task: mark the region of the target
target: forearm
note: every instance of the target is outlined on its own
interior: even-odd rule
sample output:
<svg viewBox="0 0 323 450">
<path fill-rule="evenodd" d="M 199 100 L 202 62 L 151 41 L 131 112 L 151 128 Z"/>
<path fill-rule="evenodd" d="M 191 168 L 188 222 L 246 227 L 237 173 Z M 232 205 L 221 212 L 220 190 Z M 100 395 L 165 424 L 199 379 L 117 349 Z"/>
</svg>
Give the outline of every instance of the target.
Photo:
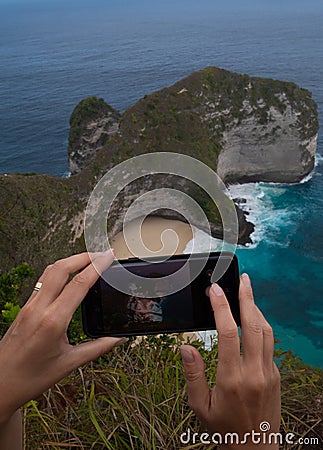
<svg viewBox="0 0 323 450">
<path fill-rule="evenodd" d="M 0 424 L 0 450 L 22 450 L 22 422 L 21 411 L 17 410 L 8 420 Z"/>
</svg>

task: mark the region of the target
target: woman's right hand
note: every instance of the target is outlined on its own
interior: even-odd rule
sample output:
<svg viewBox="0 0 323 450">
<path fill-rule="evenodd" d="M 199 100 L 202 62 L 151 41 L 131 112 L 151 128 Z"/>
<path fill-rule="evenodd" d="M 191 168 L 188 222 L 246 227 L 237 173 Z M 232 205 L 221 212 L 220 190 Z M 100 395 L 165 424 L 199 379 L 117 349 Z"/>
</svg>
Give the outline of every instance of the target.
<svg viewBox="0 0 323 450">
<path fill-rule="evenodd" d="M 239 295 L 240 305 L 243 355 L 240 355 L 240 343 L 237 325 L 233 319 L 229 305 L 224 293 L 218 285 L 213 285 L 210 291 L 210 297 L 218 332 L 218 363 L 215 387 L 210 388 L 206 379 L 203 359 L 199 353 L 194 347 L 186 345 L 182 346 L 181 350 L 187 384 L 187 388 L 189 403 L 196 414 L 211 433 L 219 433 L 223 438 L 228 433 L 237 433 L 241 443 L 246 437 L 248 443 L 241 445 L 242 449 L 276 449 L 279 445 L 263 445 L 255 444 L 250 435 L 245 434 L 254 432 L 264 434 L 260 428 L 260 424 L 269 424 L 270 433 L 278 433 L 280 426 L 281 401 L 280 394 L 280 377 L 278 369 L 273 360 L 274 344 L 273 331 L 254 302 L 253 294 L 248 274 L 243 274 L 240 279 L 240 286 Z M 224 448 L 241 448 L 239 445 L 229 445 Z"/>
</svg>

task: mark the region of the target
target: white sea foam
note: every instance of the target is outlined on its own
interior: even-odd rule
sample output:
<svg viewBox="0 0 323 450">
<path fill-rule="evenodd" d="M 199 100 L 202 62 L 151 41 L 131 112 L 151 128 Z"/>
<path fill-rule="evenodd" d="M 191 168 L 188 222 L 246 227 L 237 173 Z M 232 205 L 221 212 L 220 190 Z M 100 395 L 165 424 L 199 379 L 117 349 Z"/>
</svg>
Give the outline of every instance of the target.
<svg viewBox="0 0 323 450">
<path fill-rule="evenodd" d="M 323 159 L 323 155 L 316 153 L 315 156 L 314 169 L 306 176 L 299 182 L 301 183 L 305 183 L 309 181 L 313 178 L 314 174 L 316 176 L 321 176 L 321 173 L 315 169 L 322 164 Z"/>
<path fill-rule="evenodd" d="M 323 159 L 323 155 L 316 153 L 315 156 L 314 165 L 314 169 L 306 176 L 299 182 L 301 183 L 305 183 L 309 181 L 313 178 L 314 175 L 321 175 L 318 171 L 314 170 L 322 163 Z"/>
<path fill-rule="evenodd" d="M 228 187 L 228 191 L 231 198 L 236 200 L 240 208 L 247 213 L 247 220 L 254 224 L 255 229 L 251 236 L 253 244 L 249 244 L 249 247 L 255 247 L 264 239 L 277 246 L 288 247 L 288 241 L 282 241 L 280 237 L 282 228 L 289 227 L 297 217 L 298 212 L 294 207 L 293 209 L 286 207 L 284 208 L 275 206 L 274 200 L 285 193 L 287 186 L 282 184 L 268 183 L 260 183 L 235 184 Z M 200 252 L 207 251 L 209 247 L 209 237 L 204 231 L 194 228 L 194 252 Z M 211 237 L 211 250 L 216 251 L 220 250 L 222 245 L 222 241 Z M 184 253 L 191 253 L 193 246 L 193 240 L 187 243 Z"/>
<path fill-rule="evenodd" d="M 238 202 L 241 209 L 248 213 L 247 220 L 251 222 L 255 225 L 255 230 L 251 237 L 254 243 L 249 247 L 256 247 L 261 240 L 265 239 L 275 245 L 284 247 L 288 245 L 287 241 L 282 242 L 280 237 L 282 228 L 286 227 L 290 227 L 291 223 L 296 220 L 296 216 L 298 213 L 295 208 L 285 208 L 274 206 L 279 202 L 275 202 L 276 199 L 285 193 L 288 188 L 286 185 L 271 183 L 248 183 L 231 185 L 228 189 L 230 195 L 232 199 L 241 199 Z M 203 231 L 194 227 L 194 251 L 199 252 L 207 251 L 209 246 L 210 237 Z M 217 338 L 217 334 L 214 330 L 196 333 L 196 336 L 204 342 L 206 349 L 210 349 L 213 343 Z M 222 246 L 222 241 L 211 237 L 211 250 L 214 251 L 220 250 Z M 193 246 L 193 240 L 187 243 L 184 253 L 191 253 Z"/>
<path fill-rule="evenodd" d="M 316 153 L 315 158 L 315 167 L 316 167 L 322 163 L 323 159 L 323 155 Z"/>
<path fill-rule="evenodd" d="M 210 251 L 220 251 L 222 246 L 222 240 L 214 238 L 210 238 L 208 234 L 201 230 L 193 226 L 193 232 L 194 236 L 192 240 L 188 242 L 185 248 L 184 253 L 192 253 L 193 247 L 193 239 L 194 241 L 194 253 L 208 251 L 210 245 Z"/>
<path fill-rule="evenodd" d="M 237 184 L 229 186 L 228 190 L 232 199 L 237 199 L 240 208 L 247 213 L 247 220 L 251 222 L 255 225 L 255 230 L 251 236 L 253 242 L 252 247 L 256 246 L 264 239 L 271 242 L 274 245 L 285 246 L 289 245 L 287 241 L 282 242 L 279 237 L 281 228 L 291 225 L 297 211 L 289 208 L 283 208 L 275 206 L 274 200 L 285 193 L 286 189 L 286 185 L 271 183 L 263 183 L 255 183 Z"/>
<path fill-rule="evenodd" d="M 305 183 L 311 180 L 313 176 L 314 172 L 313 170 L 312 172 L 311 172 L 300 181 L 301 184 Z"/>
</svg>

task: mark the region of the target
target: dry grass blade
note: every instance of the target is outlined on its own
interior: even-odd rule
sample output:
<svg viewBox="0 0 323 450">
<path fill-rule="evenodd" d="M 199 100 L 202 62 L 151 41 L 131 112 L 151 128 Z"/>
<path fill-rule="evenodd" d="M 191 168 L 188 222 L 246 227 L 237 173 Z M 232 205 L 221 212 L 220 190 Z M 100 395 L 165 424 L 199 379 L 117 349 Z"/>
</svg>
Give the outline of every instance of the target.
<svg viewBox="0 0 323 450">
<path fill-rule="evenodd" d="M 80 450 L 207 450 L 215 447 L 198 443 L 189 445 L 180 443 L 180 435 L 189 428 L 195 432 L 203 431 L 195 415 L 188 406 L 185 390 L 185 380 L 179 353 L 180 337 L 163 336 L 145 338 L 136 346 L 130 341 L 122 348 L 117 348 L 105 356 L 75 372 L 36 401 L 26 405 L 24 413 L 26 450 L 40 449 L 45 450 L 76 448 Z M 289 352 L 277 351 L 276 356 L 280 368 L 282 384 L 282 434 L 294 433 L 296 437 L 318 437 L 323 435 L 322 411 L 323 371 L 305 365 Z M 215 381 L 217 360 L 217 345 L 210 351 L 205 351 L 200 342 L 195 342 L 206 362 L 208 379 Z M 292 445 L 283 444 L 282 450 L 296 450 L 300 448 L 298 444 Z M 308 445 L 305 450 L 318 450 L 319 446 Z"/>
</svg>

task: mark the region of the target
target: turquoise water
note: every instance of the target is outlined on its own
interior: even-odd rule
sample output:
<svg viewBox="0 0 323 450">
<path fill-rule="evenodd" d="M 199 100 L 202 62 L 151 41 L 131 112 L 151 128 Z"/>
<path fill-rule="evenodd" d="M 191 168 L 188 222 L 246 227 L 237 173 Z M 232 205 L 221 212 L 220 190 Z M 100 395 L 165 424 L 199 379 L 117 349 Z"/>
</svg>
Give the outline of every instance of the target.
<svg viewBox="0 0 323 450">
<path fill-rule="evenodd" d="M 241 249 L 237 251 L 242 271 L 248 271 L 252 278 L 257 302 L 274 328 L 276 337 L 284 349 L 292 348 L 298 356 L 313 365 L 323 365 L 323 342 L 322 338 L 323 324 L 322 297 L 323 276 L 322 265 L 323 259 L 322 250 L 323 246 L 322 227 L 323 204 L 320 194 L 322 187 L 322 164 L 319 163 L 311 179 L 305 183 L 292 186 L 278 186 L 261 184 L 240 187 L 240 194 L 254 192 L 255 198 L 248 202 L 254 222 L 258 228 L 255 238 L 257 244 L 248 249 Z"/>
<path fill-rule="evenodd" d="M 209 65 L 213 65 L 252 75 L 294 81 L 311 91 L 319 109 L 319 121 L 323 124 L 323 5 L 321 1 L 309 0 L 305 2 L 293 0 L 262 2 L 257 1 L 177 0 L 163 2 L 100 0 L 90 2 L 28 1 L 11 3 L 0 0 L 0 172 L 32 171 L 62 176 L 68 172 L 67 154 L 68 121 L 71 112 L 79 100 L 89 95 L 99 95 L 121 112 L 145 94 L 173 83 L 193 71 Z M 248 200 L 246 206 L 256 227 L 253 247 L 238 250 L 241 269 L 250 273 L 258 303 L 271 323 L 284 348 L 291 348 L 308 363 L 323 366 L 323 308 L 322 304 L 323 244 L 322 240 L 323 222 L 323 164 L 319 156 L 315 171 L 307 182 L 293 186 L 253 184 L 230 188 Z M 318 153 L 323 154 L 322 128 L 318 143 Z"/>
</svg>

